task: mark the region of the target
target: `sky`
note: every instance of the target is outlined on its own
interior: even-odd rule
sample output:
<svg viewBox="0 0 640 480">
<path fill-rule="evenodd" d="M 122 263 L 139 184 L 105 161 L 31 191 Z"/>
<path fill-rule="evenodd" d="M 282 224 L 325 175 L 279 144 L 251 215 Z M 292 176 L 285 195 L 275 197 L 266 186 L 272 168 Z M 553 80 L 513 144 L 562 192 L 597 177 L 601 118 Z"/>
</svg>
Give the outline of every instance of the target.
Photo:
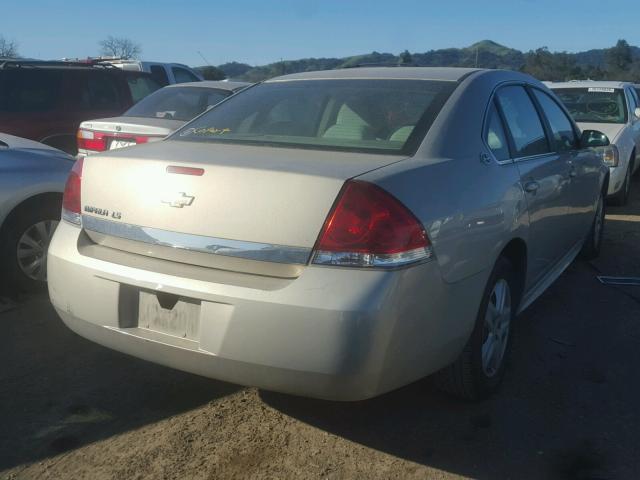
<svg viewBox="0 0 640 480">
<path fill-rule="evenodd" d="M 612 46 L 621 37 L 633 45 L 640 45 L 640 3 L 636 0 L 564 0 L 429 1 L 399 0 L 325 0 L 321 2 L 305 0 L 244 0 L 232 2 L 217 1 L 115 0 L 96 2 L 73 0 L 52 1 L 34 0 L 0 0 L 3 20 L 0 24 L 0 35 L 17 42 L 21 56 L 45 59 L 82 58 L 99 54 L 98 42 L 110 35 L 130 38 L 142 46 L 142 59 L 147 60 L 184 63 L 194 66 L 235 61 L 258 65 L 279 61 L 310 57 L 341 57 L 377 51 L 397 54 L 406 49 L 414 53 L 433 49 L 468 46 L 480 40 L 490 39 L 507 46 L 525 51 L 546 45 L 550 50 L 572 52 Z"/>
</svg>

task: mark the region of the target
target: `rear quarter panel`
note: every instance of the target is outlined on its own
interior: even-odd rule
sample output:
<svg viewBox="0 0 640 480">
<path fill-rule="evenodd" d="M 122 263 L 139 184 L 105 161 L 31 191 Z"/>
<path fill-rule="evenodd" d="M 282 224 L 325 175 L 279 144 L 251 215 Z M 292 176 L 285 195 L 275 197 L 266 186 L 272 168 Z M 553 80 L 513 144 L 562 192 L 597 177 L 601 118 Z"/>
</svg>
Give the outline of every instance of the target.
<svg viewBox="0 0 640 480">
<path fill-rule="evenodd" d="M 0 228 L 4 223 L 5 219 L 14 208 L 26 200 L 40 194 L 49 193 L 63 193 L 68 173 L 73 165 L 70 157 L 54 156 L 21 152 L 19 155 L 9 150 L 0 150 Z"/>
<path fill-rule="evenodd" d="M 492 159 L 489 163 L 481 162 L 480 154 L 490 152 L 482 140 L 482 128 L 487 104 L 501 72 L 485 73 L 464 80 L 449 100 L 429 131 L 421 147 L 413 158 L 367 174 L 362 178 L 378 184 L 393 194 L 412 210 L 427 229 L 444 282 L 454 283 L 484 271 L 487 277 L 497 257 L 509 241 L 517 237 L 527 241 L 528 215 L 517 166 L 511 163 L 501 164 Z"/>
</svg>

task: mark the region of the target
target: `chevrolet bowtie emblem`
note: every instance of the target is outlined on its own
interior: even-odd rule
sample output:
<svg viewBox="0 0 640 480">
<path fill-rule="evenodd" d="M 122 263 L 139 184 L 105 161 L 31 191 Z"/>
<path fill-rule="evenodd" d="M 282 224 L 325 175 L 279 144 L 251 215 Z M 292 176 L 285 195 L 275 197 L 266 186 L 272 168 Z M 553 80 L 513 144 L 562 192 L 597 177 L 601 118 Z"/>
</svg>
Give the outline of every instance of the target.
<svg viewBox="0 0 640 480">
<path fill-rule="evenodd" d="M 175 208 L 182 208 L 186 206 L 190 206 L 193 202 L 195 197 L 186 195 L 186 192 L 179 192 L 178 194 L 172 197 L 166 198 L 161 200 L 161 202 Z"/>
</svg>

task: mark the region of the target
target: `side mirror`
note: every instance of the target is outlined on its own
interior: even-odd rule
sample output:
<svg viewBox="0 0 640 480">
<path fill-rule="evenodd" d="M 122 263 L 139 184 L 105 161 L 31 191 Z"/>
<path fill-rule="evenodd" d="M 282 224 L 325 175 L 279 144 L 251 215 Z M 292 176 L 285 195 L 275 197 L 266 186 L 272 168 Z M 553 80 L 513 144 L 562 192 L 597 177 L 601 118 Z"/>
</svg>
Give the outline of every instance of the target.
<svg viewBox="0 0 640 480">
<path fill-rule="evenodd" d="M 599 131 L 595 130 L 584 130 L 581 137 L 580 142 L 581 148 L 585 148 L 604 147 L 610 145 L 610 141 L 608 137 L 603 133 Z"/>
</svg>

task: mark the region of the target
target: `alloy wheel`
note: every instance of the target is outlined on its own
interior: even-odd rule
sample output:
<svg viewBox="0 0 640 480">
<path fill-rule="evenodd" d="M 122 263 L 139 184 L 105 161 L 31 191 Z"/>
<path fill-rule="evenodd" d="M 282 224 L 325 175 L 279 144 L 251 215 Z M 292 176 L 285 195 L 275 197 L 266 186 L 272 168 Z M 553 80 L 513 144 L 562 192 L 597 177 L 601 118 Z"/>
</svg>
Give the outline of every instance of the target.
<svg viewBox="0 0 640 480">
<path fill-rule="evenodd" d="M 511 294 L 509 285 L 507 281 L 503 279 L 499 279 L 494 286 L 489 298 L 485 316 L 483 341 L 481 352 L 482 365 L 483 371 L 487 377 L 492 377 L 496 375 L 500 369 L 504 356 L 508 342 L 511 319 Z"/>
<path fill-rule="evenodd" d="M 38 281 L 46 281 L 47 277 L 47 271 L 46 269 L 48 248 L 59 221 L 51 220 L 45 220 L 37 223 L 28 228 L 22 235 L 17 244 L 17 261 L 21 270 L 28 278 Z"/>
</svg>

